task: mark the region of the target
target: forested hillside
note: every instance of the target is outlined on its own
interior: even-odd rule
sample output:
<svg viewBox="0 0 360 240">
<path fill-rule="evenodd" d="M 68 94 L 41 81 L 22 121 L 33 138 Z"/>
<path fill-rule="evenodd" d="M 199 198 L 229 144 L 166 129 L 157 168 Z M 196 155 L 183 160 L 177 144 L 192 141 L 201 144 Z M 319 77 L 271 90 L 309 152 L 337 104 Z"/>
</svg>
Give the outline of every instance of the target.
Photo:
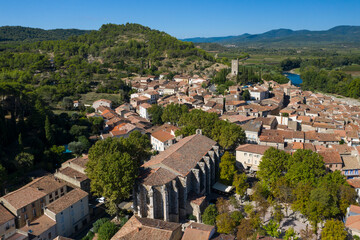
<svg viewBox="0 0 360 240">
<path fill-rule="evenodd" d="M 166 71 L 173 74 L 178 73 L 187 73 L 212 65 L 215 60 L 203 50 L 194 47 L 193 43 L 183 42 L 163 32 L 158 31 L 136 24 L 117 25 L 109 24 L 102 26 L 99 30 L 78 36 L 73 36 L 66 40 L 57 40 L 23 43 L 18 46 L 5 47 L 0 53 L 0 192 L 2 182 L 8 174 L 12 177 L 6 178 L 18 183 L 22 181 L 16 178 L 22 178 L 24 171 L 40 168 L 52 171 L 61 161 L 64 149 L 63 145 L 72 142 L 75 149 L 80 153 L 89 147 L 88 135 L 97 134 L 102 125 L 102 119 L 97 117 L 88 119 L 76 113 L 70 116 L 66 114 L 54 114 L 53 109 L 59 107 L 66 109 L 69 104 L 71 109 L 73 100 L 78 100 L 82 94 L 91 92 L 102 93 L 116 93 L 119 100 L 116 104 L 120 104 L 127 97 L 132 87 L 122 79 L 135 75 L 158 74 Z"/>
<path fill-rule="evenodd" d="M 0 28 L 0 44 L 6 43 L 33 42 L 37 41 L 54 40 L 64 40 L 72 36 L 76 36 L 91 32 L 89 30 L 69 29 L 60 29 L 46 30 L 37 28 L 33 28 L 17 26 L 4 26 Z"/>
<path fill-rule="evenodd" d="M 359 46 L 360 28 L 359 26 L 338 26 L 328 30 L 322 31 L 316 31 L 302 30 L 294 31 L 290 29 L 277 29 L 259 34 L 245 34 L 237 36 L 216 37 L 204 38 L 193 38 L 183 39 L 186 41 L 190 41 L 195 43 L 204 42 L 217 43 L 225 45 L 233 45 L 245 47 L 245 46 L 260 47 L 277 47 L 281 48 L 288 47 L 321 46 L 321 47 L 330 46 L 336 46 L 339 44 L 345 44 L 348 46 Z"/>
<path fill-rule="evenodd" d="M 163 32 L 158 31 L 136 24 L 117 25 L 109 24 L 103 26 L 97 31 L 93 31 L 85 35 L 71 37 L 67 40 L 49 41 L 42 41 L 33 43 L 23 44 L 14 49 L 8 49 L 0 52 L 0 81 L 15 82 L 36 86 L 36 91 L 49 102 L 56 103 L 66 96 L 72 96 L 76 99 L 78 94 L 94 91 L 112 93 L 121 93 L 125 99 L 129 88 L 121 79 L 136 74 L 158 74 L 164 71 L 181 73 L 212 65 L 213 58 L 204 51 L 196 48 L 192 43 L 182 42 Z M 191 69 L 190 64 L 195 62 L 196 66 Z"/>
</svg>

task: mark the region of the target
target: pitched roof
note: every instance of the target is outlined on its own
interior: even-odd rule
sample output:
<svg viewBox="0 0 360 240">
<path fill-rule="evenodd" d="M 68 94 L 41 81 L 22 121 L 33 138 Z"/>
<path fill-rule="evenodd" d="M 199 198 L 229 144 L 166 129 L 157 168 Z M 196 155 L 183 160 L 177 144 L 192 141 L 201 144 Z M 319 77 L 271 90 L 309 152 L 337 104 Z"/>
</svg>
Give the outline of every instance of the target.
<svg viewBox="0 0 360 240">
<path fill-rule="evenodd" d="M 32 221 L 29 226 L 26 225 L 20 229 L 21 231 L 29 233 L 32 235 L 38 236 L 45 232 L 56 225 L 56 221 L 55 221 L 46 215 L 43 215 L 37 219 Z"/>
<path fill-rule="evenodd" d="M 83 156 L 71 159 L 63 163 L 62 166 L 66 166 L 66 162 L 67 163 L 75 164 L 83 168 L 86 168 L 86 165 L 89 160 L 88 157 L 88 155 L 83 155 Z"/>
<path fill-rule="evenodd" d="M 261 128 L 262 124 L 262 122 L 256 122 L 252 120 L 253 121 L 250 121 L 242 125 L 241 126 L 244 131 L 246 131 L 259 132 Z"/>
<path fill-rule="evenodd" d="M 244 144 L 246 145 L 241 145 L 235 150 L 238 151 L 249 152 L 263 155 L 265 151 L 269 149 L 270 147 L 268 146 L 252 144 Z"/>
<path fill-rule="evenodd" d="M 28 205 L 36 201 L 41 198 L 45 197 L 47 195 L 46 194 L 36 189 L 25 187 L 26 188 L 21 188 L 15 191 L 11 192 L 1 198 L 3 199 L 16 209 L 19 209 Z"/>
<path fill-rule="evenodd" d="M 178 230 L 182 226 L 178 223 L 168 222 L 156 219 L 142 218 L 138 217 L 134 215 L 130 218 L 120 230 L 110 239 L 113 240 L 168 240 L 172 239 L 173 232 Z"/>
<path fill-rule="evenodd" d="M 175 137 L 175 136 L 171 134 L 171 130 L 169 131 L 163 129 L 159 129 L 161 130 L 156 131 L 151 134 L 151 136 L 157 139 L 162 142 L 168 141 L 168 140 L 176 138 Z"/>
<path fill-rule="evenodd" d="M 0 226 L 5 223 L 13 219 L 15 219 L 15 216 L 8 211 L 4 206 L 0 204 Z"/>
<path fill-rule="evenodd" d="M 88 194 L 88 193 L 80 189 L 76 188 L 74 189 L 58 199 L 46 206 L 47 209 L 56 214 L 68 208 L 72 205 L 79 201 L 89 195 Z"/>
<path fill-rule="evenodd" d="M 196 135 L 189 136 L 182 139 L 177 143 L 171 146 L 167 149 L 159 154 L 143 165 L 146 169 L 148 167 L 153 168 L 164 167 L 172 172 L 177 175 L 187 175 L 190 170 L 195 167 L 197 163 L 201 160 L 203 156 L 207 154 L 212 147 L 216 145 L 216 142 L 209 138 L 203 135 L 199 134 L 194 134 Z"/>
<path fill-rule="evenodd" d="M 144 185 L 152 186 L 156 186 L 163 185 L 176 178 L 177 174 L 175 174 L 172 172 L 162 167 L 154 169 L 149 169 L 145 170 L 141 177 Z"/>
<path fill-rule="evenodd" d="M 347 170 L 360 169 L 360 164 L 357 158 L 358 157 L 352 156 L 342 156 L 342 159 L 344 163 L 344 168 L 343 166 L 342 170 Z"/>
<path fill-rule="evenodd" d="M 341 164 L 343 163 L 340 155 L 337 151 L 329 150 L 325 151 L 319 151 L 319 153 L 323 158 L 323 162 L 324 160 L 325 164 Z"/>
<path fill-rule="evenodd" d="M 350 207 L 349 211 L 353 213 L 360 214 L 360 206 L 354 205 L 350 205 Z"/>
<path fill-rule="evenodd" d="M 9 193 L 1 198 L 6 201 L 16 209 L 19 209 L 28 205 L 44 197 L 48 194 L 56 190 L 65 186 L 65 183 L 55 180 L 53 176 L 45 176 L 34 180 L 28 184 L 19 189 Z"/>
<path fill-rule="evenodd" d="M 58 170 L 58 172 L 69 177 L 69 178 L 73 178 L 80 182 L 81 182 L 88 179 L 88 178 L 85 174 L 78 171 L 70 167 L 68 167 Z"/>
<path fill-rule="evenodd" d="M 194 240 L 192 239 L 201 240 L 206 240 L 210 239 L 212 233 L 214 233 L 215 228 L 214 226 L 198 223 L 193 222 L 186 228 L 183 236 L 181 240 Z"/>
<path fill-rule="evenodd" d="M 355 178 L 351 179 L 347 179 L 348 184 L 355 188 L 360 188 L 360 178 Z"/>
</svg>

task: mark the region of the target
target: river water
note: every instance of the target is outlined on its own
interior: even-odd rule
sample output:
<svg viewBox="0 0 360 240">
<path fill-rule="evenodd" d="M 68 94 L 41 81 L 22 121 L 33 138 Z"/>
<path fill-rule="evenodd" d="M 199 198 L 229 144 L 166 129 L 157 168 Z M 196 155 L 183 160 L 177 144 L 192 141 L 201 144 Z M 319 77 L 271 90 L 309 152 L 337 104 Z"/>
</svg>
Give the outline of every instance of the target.
<svg viewBox="0 0 360 240">
<path fill-rule="evenodd" d="M 286 73 L 282 73 L 292 82 L 292 84 L 296 86 L 301 86 L 299 85 L 303 82 L 301 78 L 300 79 L 300 75 L 287 72 L 284 72 Z"/>
</svg>

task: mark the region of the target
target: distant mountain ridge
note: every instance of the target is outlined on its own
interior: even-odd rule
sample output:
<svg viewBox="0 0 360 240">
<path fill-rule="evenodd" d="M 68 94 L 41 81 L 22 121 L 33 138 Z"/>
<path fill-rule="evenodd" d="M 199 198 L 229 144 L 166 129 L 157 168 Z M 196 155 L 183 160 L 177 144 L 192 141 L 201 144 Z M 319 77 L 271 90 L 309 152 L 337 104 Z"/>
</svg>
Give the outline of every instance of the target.
<svg viewBox="0 0 360 240">
<path fill-rule="evenodd" d="M 299 45 L 297 46 L 312 44 L 336 44 L 340 43 L 349 44 L 360 44 L 360 26 L 338 26 L 328 30 L 320 31 L 301 30 L 281 29 L 276 29 L 260 34 L 250 34 L 246 33 L 241 35 L 235 36 L 216 37 L 204 38 L 199 37 L 193 38 L 181 39 L 184 41 L 190 41 L 195 43 L 199 43 L 203 42 L 208 43 L 218 43 L 224 45 L 249 46 L 274 45 Z"/>
<path fill-rule="evenodd" d="M 2 26 L 0 29 L 0 43 L 21 42 L 33 42 L 37 41 L 56 40 L 63 40 L 68 38 L 71 36 L 76 36 L 91 32 L 90 30 L 68 29 L 58 29 L 46 30 L 38 28 L 34 28 L 18 26 Z"/>
</svg>

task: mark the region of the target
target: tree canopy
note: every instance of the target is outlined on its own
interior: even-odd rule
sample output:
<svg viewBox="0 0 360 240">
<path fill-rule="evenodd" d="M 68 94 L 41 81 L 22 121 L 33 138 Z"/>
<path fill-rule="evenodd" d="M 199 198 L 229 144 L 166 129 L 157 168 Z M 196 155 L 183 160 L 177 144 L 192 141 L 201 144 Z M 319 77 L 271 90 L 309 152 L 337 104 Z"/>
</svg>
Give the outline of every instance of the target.
<svg viewBox="0 0 360 240">
<path fill-rule="evenodd" d="M 149 155 L 150 143 L 146 136 L 142 135 L 138 132 L 134 132 L 130 134 L 129 138 L 109 138 L 105 140 L 97 142 L 89 151 L 89 161 L 87 164 L 86 172 L 91 181 L 91 190 L 95 195 L 105 197 L 108 208 L 110 212 L 115 213 L 119 212 L 118 204 L 124 199 L 128 198 L 131 194 L 134 183 L 138 175 L 138 170 L 140 165 Z"/>
</svg>

